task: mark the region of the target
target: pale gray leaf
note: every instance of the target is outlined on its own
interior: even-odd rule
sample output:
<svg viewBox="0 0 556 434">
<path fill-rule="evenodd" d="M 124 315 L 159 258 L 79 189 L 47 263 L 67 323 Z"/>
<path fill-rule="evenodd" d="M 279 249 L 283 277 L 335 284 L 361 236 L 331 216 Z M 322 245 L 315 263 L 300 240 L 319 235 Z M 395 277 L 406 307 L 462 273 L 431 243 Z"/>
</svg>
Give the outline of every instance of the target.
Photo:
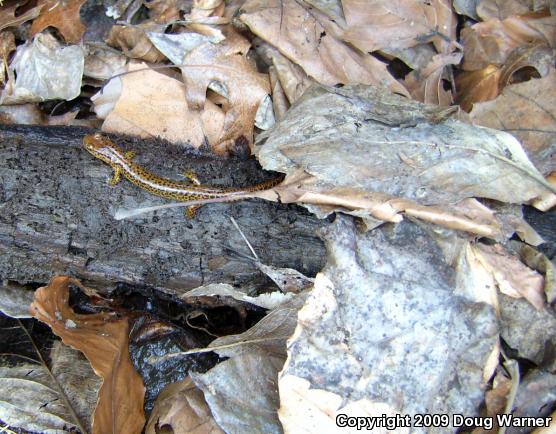
<svg viewBox="0 0 556 434">
<path fill-rule="evenodd" d="M 33 300 L 34 296 L 34 292 L 23 288 L 10 285 L 0 285 L 0 311 L 5 314 L 13 318 L 27 318 L 31 317 L 28 311 L 29 306 Z"/>
<path fill-rule="evenodd" d="M 191 373 L 192 378 L 196 385 L 204 392 L 205 398 L 217 423 L 229 434 L 259 433 L 264 434 L 282 433 L 282 428 L 277 415 L 279 400 L 277 385 L 278 373 L 283 364 L 283 358 L 272 357 L 261 350 L 255 350 L 229 359 L 219 364 L 204 374 Z"/>
<path fill-rule="evenodd" d="M 18 78 L 10 79 L 2 93 L 1 104 L 17 104 L 33 102 L 40 102 L 55 99 L 70 100 L 75 98 L 81 93 L 81 83 L 84 67 L 84 49 L 77 45 L 62 46 L 53 36 L 47 33 L 43 33 L 36 36 L 33 41 L 19 47 L 11 64 L 10 68 L 16 72 Z"/>
<path fill-rule="evenodd" d="M 282 388 L 282 379 L 298 378 L 309 383 L 308 395 L 313 390 L 337 400 L 336 406 L 330 410 L 365 402 L 372 413 L 382 406 L 396 413 L 407 414 L 426 413 L 475 415 L 484 397 L 483 368 L 491 353 L 497 349 L 498 331 L 494 310 L 486 304 L 471 302 L 455 294 L 455 272 L 444 259 L 441 249 L 426 230 L 410 222 L 388 224 L 367 233 L 359 233 L 351 218 L 339 216 L 334 225 L 326 230 L 325 237 L 329 257 L 323 273 L 317 276 L 313 292 L 299 313 L 298 328 L 288 343 L 288 360 L 280 376 L 281 415 L 294 414 L 303 404 L 298 395 Z M 411 429 L 412 433 L 433 433 L 446 432 L 444 428 L 431 430 Z M 316 413 L 303 415 L 309 424 L 309 418 L 323 419 L 325 415 Z"/>
</svg>

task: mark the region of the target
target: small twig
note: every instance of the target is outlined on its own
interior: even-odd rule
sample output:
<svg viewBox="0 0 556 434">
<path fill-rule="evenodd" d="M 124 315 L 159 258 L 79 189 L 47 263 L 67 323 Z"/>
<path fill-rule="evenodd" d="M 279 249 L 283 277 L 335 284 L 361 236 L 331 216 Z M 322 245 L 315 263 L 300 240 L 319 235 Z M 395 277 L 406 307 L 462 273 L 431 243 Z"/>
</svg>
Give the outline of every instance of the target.
<svg viewBox="0 0 556 434">
<path fill-rule="evenodd" d="M 258 256 L 252 246 L 235 220 L 231 215 L 230 219 L 235 227 L 238 231 L 252 253 L 254 258 L 256 261 L 260 261 Z"/>
<path fill-rule="evenodd" d="M 229 202 L 251 198 L 247 192 L 246 195 L 242 195 L 234 196 L 233 198 L 227 197 L 191 201 L 174 203 L 160 205 L 142 208 L 128 209 L 118 209 L 114 214 L 114 218 L 117 220 L 121 220 L 137 216 L 146 213 L 152 212 L 163 209 L 182 207 L 187 207 L 197 205 L 202 205 L 210 203 L 216 203 Z"/>
</svg>

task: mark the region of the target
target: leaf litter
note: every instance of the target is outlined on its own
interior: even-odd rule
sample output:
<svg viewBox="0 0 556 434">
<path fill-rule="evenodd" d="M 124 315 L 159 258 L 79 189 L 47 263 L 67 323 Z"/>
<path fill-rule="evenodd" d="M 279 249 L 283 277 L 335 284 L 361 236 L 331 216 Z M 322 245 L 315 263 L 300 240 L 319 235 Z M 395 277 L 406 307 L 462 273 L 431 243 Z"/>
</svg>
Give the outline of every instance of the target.
<svg viewBox="0 0 556 434">
<path fill-rule="evenodd" d="M 257 266 L 282 291 L 255 295 L 228 285 L 203 286 L 180 296 L 184 301 L 226 300 L 267 309 L 265 317 L 242 333 L 218 337 L 207 346 L 163 356 L 181 357 L 209 350 L 226 359 L 205 373 L 190 372 L 189 379 L 171 384 L 161 393 L 146 427 L 148 433 L 171 427 L 176 432 L 324 432 L 335 427 L 335 414 L 366 416 L 430 413 L 477 415 L 481 403 L 489 416 L 514 411 L 515 415 L 548 416 L 555 399 L 550 392 L 554 370 L 554 262 L 532 247 L 543 242 L 521 215 L 523 204 L 548 212 L 556 203 L 554 143 L 554 4 L 543 1 L 448 0 L 340 1 L 194 1 L 118 2 L 105 7 L 106 14 L 123 19 L 110 25 L 101 45 L 88 41 L 83 1 L 29 3 L 9 0 L 0 8 L 3 70 L 2 110 L 8 122 L 67 123 L 103 120 L 102 131 L 165 139 L 225 155 L 243 152 L 255 154 L 264 168 L 287 174 L 286 180 L 273 190 L 250 196 L 300 205 L 322 218 L 336 212 L 336 222 L 321 233 L 328 250 L 328 263 L 314 280 L 292 269 L 263 265 L 251 247 L 251 255 L 230 247 L 230 253 Z M 77 314 L 68 305 L 68 286 L 78 282 L 61 276 L 37 291 L 32 310 L 67 343 L 80 349 L 103 380 L 91 432 L 110 432 L 105 425 L 125 426 L 125 432 L 140 432 L 144 424 L 142 382 L 127 359 L 127 320 L 108 313 L 89 315 Z M 36 102 L 82 98 L 92 101 L 97 116 L 82 110 L 85 120 L 68 115 L 57 120 L 42 116 Z M 20 414 L 0 414 L 10 425 L 26 427 L 25 407 L 52 378 L 42 367 L 3 368 L 2 377 L 18 382 L 18 369 L 34 369 L 29 402 L 19 401 Z M 17 287 L 5 288 L 0 308 L 9 315 L 23 318 L 29 299 Z M 62 405 L 58 419 L 40 419 L 40 431 L 76 422 Z M 526 360 L 536 366 L 520 379 L 516 360 Z M 22 40 L 18 27 L 30 21 L 29 40 Z M 89 99 L 84 85 L 101 90 Z M 131 383 L 111 390 L 111 380 Z M 108 410 L 120 402 L 131 411 Z M 455 100 L 469 115 L 453 107 Z M 514 235 L 526 243 L 507 240 Z M 60 382 L 69 385 L 60 370 Z M 69 348 L 56 344 L 56 352 Z"/>
</svg>

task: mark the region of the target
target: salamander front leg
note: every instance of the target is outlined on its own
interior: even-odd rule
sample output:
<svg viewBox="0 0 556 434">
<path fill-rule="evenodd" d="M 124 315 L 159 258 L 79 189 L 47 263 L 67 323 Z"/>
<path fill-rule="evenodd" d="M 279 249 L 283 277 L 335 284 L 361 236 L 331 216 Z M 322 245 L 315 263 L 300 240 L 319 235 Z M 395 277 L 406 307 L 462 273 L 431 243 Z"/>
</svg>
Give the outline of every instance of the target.
<svg viewBox="0 0 556 434">
<path fill-rule="evenodd" d="M 191 205 L 193 206 L 189 206 L 184 213 L 187 218 L 192 219 L 195 217 L 197 210 L 203 206 L 204 205 Z"/>
<path fill-rule="evenodd" d="M 200 185 L 200 182 L 197 175 L 194 171 L 190 170 L 186 170 L 188 171 L 183 172 L 184 177 L 196 185 Z"/>
<path fill-rule="evenodd" d="M 119 168 L 114 168 L 114 172 L 112 177 L 108 182 L 109 184 L 113 186 L 117 184 L 121 179 L 122 175 L 122 170 L 118 167 Z"/>
</svg>

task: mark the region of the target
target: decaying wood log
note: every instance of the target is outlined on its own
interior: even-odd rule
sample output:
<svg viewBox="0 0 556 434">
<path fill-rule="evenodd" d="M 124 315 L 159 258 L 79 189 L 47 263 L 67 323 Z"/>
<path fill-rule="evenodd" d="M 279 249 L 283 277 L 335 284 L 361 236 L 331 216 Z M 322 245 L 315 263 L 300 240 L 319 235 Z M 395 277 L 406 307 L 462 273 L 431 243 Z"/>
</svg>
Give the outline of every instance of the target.
<svg viewBox="0 0 556 434">
<path fill-rule="evenodd" d="M 92 131 L 83 128 L 0 126 L 0 276 L 4 281 L 46 283 L 54 274 L 70 274 L 95 288 L 110 289 L 118 282 L 146 285 L 167 291 L 180 292 L 215 281 L 256 287 L 268 281 L 252 263 L 231 256 L 226 246 L 248 254 L 248 249 L 228 217 L 233 216 L 243 230 L 264 263 L 275 266 L 295 268 L 308 275 L 314 275 L 324 264 L 324 247 L 315 231 L 327 223 L 312 216 L 302 208 L 256 200 L 205 205 L 191 221 L 183 215 L 185 208 L 175 208 L 119 221 L 112 218 L 116 209 L 158 205 L 167 202 L 140 189 L 125 180 L 113 188 L 107 184 L 111 169 L 87 153 L 81 146 L 82 137 Z M 228 186 L 250 185 L 275 176 L 262 171 L 255 160 L 223 159 L 165 144 L 120 138 L 114 140 L 125 149 L 132 149 L 137 152 L 136 162 L 165 177 L 175 178 L 188 169 L 195 171 L 203 183 Z"/>
</svg>

